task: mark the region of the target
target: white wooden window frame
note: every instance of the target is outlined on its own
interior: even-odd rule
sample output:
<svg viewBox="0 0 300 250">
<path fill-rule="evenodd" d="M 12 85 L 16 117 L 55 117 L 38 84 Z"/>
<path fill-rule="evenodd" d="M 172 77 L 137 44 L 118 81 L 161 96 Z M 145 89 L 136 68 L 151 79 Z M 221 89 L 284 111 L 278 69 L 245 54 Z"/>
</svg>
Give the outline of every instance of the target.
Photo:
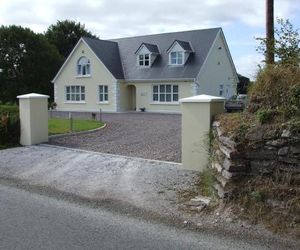
<svg viewBox="0 0 300 250">
<path fill-rule="evenodd" d="M 179 99 L 179 85 L 177 84 L 153 84 L 152 87 L 152 99 L 153 103 L 178 103 Z M 168 87 L 170 87 L 170 90 L 168 90 Z"/>
<path fill-rule="evenodd" d="M 169 65 L 184 65 L 185 57 L 184 59 L 185 55 L 184 51 L 170 51 L 169 54 Z M 175 55 L 175 57 L 172 56 Z"/>
<path fill-rule="evenodd" d="M 146 53 L 144 54 L 138 54 L 137 57 L 137 63 L 139 67 L 150 67 L 151 65 L 150 66 L 151 62 L 151 55 L 150 53 Z M 149 58 L 146 58 L 147 57 Z M 147 64 L 149 65 L 146 65 Z"/>
<path fill-rule="evenodd" d="M 83 56 L 78 59 L 76 67 L 76 72 L 78 77 L 87 77 L 91 76 L 91 66 L 90 61 L 87 57 Z"/>
<path fill-rule="evenodd" d="M 77 102 L 75 103 L 85 102 L 85 97 L 86 93 L 85 90 L 85 86 L 81 85 L 66 85 L 65 88 L 65 101 L 68 102 Z"/>
<path fill-rule="evenodd" d="M 102 85 L 98 85 L 98 95 L 99 103 L 108 103 L 109 99 L 108 90 L 108 85 L 106 85 L 100 84 Z"/>
</svg>

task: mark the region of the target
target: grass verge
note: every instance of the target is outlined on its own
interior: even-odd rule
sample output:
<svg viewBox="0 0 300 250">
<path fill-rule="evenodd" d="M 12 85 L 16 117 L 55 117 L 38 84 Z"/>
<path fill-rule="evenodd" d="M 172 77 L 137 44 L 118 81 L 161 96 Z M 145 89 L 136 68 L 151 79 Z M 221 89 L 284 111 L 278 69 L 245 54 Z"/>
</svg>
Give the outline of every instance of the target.
<svg viewBox="0 0 300 250">
<path fill-rule="evenodd" d="M 70 120 L 66 119 L 54 118 L 50 118 L 52 119 L 49 119 L 48 127 L 49 135 L 62 134 L 71 132 L 70 131 Z M 73 132 L 77 132 L 90 130 L 98 128 L 104 125 L 102 124 L 104 123 L 94 120 L 78 120 L 74 119 L 73 122 Z"/>
</svg>

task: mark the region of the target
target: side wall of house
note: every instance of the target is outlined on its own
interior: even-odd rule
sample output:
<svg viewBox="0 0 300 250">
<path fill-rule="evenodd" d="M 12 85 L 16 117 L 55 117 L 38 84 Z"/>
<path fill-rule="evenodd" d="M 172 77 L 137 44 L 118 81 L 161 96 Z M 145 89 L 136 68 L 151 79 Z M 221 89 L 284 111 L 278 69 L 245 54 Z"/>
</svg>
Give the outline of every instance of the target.
<svg viewBox="0 0 300 250">
<path fill-rule="evenodd" d="M 197 82 L 199 83 L 199 94 L 204 94 L 216 96 L 223 96 L 224 98 L 228 98 L 236 93 L 236 87 L 237 83 L 235 70 L 232 66 L 230 59 L 227 52 L 225 42 L 220 34 L 219 34 L 207 59 L 197 78 Z M 223 91 L 222 95 L 220 95 L 220 91 Z"/>
<path fill-rule="evenodd" d="M 118 105 L 117 101 L 120 85 L 117 81 L 91 50 L 84 42 L 80 42 L 71 57 L 54 83 L 54 89 L 55 101 L 57 104 L 57 110 L 64 111 L 97 111 L 101 108 L 103 111 L 110 112 L 118 111 Z M 66 100 L 66 85 L 85 86 L 85 101 L 79 102 Z M 78 60 L 81 56 L 85 56 L 90 60 L 91 74 L 90 76 L 77 76 L 76 64 Z M 99 103 L 99 85 L 108 85 L 108 103 Z"/>
</svg>

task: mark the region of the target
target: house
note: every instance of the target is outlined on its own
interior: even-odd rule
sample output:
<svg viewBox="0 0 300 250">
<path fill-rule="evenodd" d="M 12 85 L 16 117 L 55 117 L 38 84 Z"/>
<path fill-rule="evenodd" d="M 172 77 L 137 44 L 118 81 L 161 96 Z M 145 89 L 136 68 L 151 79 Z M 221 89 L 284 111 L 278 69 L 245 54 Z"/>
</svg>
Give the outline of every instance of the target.
<svg viewBox="0 0 300 250">
<path fill-rule="evenodd" d="M 68 57 L 53 80 L 55 101 L 57 105 L 57 110 L 66 111 L 97 111 L 101 108 L 105 112 L 118 112 L 143 109 L 153 112 L 180 112 L 179 99 L 202 94 L 227 97 L 234 95 L 238 79 L 235 68 L 223 33 L 221 28 L 208 29 L 188 31 L 106 40 L 87 38 L 81 38 Z"/>
</svg>

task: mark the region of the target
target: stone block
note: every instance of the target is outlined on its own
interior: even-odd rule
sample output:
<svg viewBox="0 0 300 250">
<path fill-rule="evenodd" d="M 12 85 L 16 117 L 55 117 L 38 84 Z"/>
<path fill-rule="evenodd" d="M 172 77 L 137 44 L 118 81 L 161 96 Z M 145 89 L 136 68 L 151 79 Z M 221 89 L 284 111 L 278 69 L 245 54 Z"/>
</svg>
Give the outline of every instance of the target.
<svg viewBox="0 0 300 250">
<path fill-rule="evenodd" d="M 216 169 L 217 171 L 217 172 L 221 173 L 222 171 L 222 167 L 220 163 L 215 161 L 216 162 L 212 162 L 212 168 Z"/>
<path fill-rule="evenodd" d="M 236 142 L 234 142 L 231 138 L 223 136 L 219 136 L 218 140 L 224 145 L 227 147 L 229 147 L 229 148 L 234 150 L 236 147 L 237 146 Z"/>
<path fill-rule="evenodd" d="M 268 146 L 276 147 L 280 147 L 284 146 L 287 142 L 285 139 L 277 139 L 275 140 L 267 141 L 266 144 Z"/>
<path fill-rule="evenodd" d="M 278 155 L 280 156 L 283 156 L 288 155 L 289 149 L 289 147 L 282 147 L 284 148 L 280 148 L 278 151 Z"/>
<path fill-rule="evenodd" d="M 244 162 L 238 161 L 234 161 L 230 160 L 227 158 L 225 158 L 222 167 L 223 165 L 223 168 L 230 172 L 245 172 L 247 168 L 246 167 L 246 163 Z"/>
<path fill-rule="evenodd" d="M 255 161 L 250 161 L 251 172 L 254 174 L 263 173 L 269 173 L 273 172 L 274 169 L 276 165 L 276 161 L 268 161 L 264 160 L 260 161 L 254 160 Z"/>
<path fill-rule="evenodd" d="M 232 149 L 225 146 L 220 143 L 219 142 L 219 147 L 221 151 L 227 158 L 231 159 L 235 159 L 239 157 L 240 155 L 240 154 L 236 149 Z"/>
<path fill-rule="evenodd" d="M 284 129 L 281 135 L 282 138 L 287 138 L 291 137 L 291 132 L 289 130 L 285 129 Z"/>
<path fill-rule="evenodd" d="M 245 155 L 247 159 L 252 160 L 275 160 L 277 157 L 277 150 L 271 150 L 264 147 L 259 150 L 260 149 L 255 150 L 251 150 L 251 149 L 245 151 Z"/>
<path fill-rule="evenodd" d="M 300 145 L 296 146 L 291 146 L 290 148 L 290 152 L 295 155 L 296 155 L 300 154 Z"/>
<path fill-rule="evenodd" d="M 251 129 L 250 130 L 245 136 L 246 139 L 250 141 L 261 141 L 263 138 L 265 132 L 263 128 L 264 127 L 255 127 Z"/>
<path fill-rule="evenodd" d="M 222 171 L 222 176 L 226 179 L 230 179 L 235 178 L 239 176 L 246 174 L 242 172 L 230 172 L 224 169 Z"/>
</svg>

